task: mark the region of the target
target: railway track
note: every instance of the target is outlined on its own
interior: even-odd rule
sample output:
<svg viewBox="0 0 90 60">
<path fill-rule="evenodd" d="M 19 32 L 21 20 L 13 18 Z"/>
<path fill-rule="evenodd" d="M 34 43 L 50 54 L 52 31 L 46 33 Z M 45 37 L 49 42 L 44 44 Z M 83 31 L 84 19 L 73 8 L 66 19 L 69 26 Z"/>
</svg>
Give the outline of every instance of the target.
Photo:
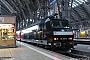
<svg viewBox="0 0 90 60">
<path fill-rule="evenodd" d="M 62 50 L 57 48 L 53 49 L 55 50 L 49 49 L 48 50 L 58 53 L 68 56 L 74 58 L 81 60 L 90 60 L 90 52 L 86 52 L 73 49 L 72 49 L 68 51 Z M 39 46 L 37 46 L 43 48 L 45 47 Z M 24 42 L 30 44 L 32 43 Z"/>
<path fill-rule="evenodd" d="M 66 51 L 67 50 L 62 50 L 57 48 L 53 50 L 49 49 L 48 50 L 54 51 L 54 52 L 62 54 L 76 59 L 83 60 L 90 60 L 90 52 L 78 51 L 80 50 L 73 49 Z"/>
<path fill-rule="evenodd" d="M 71 50 L 73 51 L 67 54 L 69 54 L 76 57 L 81 58 L 86 58 L 90 60 L 90 52 L 86 52 L 77 50 L 73 49 L 75 50 Z"/>
<path fill-rule="evenodd" d="M 90 52 L 85 52 L 73 49 L 72 48 L 71 52 L 65 51 L 53 51 L 67 56 L 77 59 L 82 60 L 90 60 Z"/>
</svg>

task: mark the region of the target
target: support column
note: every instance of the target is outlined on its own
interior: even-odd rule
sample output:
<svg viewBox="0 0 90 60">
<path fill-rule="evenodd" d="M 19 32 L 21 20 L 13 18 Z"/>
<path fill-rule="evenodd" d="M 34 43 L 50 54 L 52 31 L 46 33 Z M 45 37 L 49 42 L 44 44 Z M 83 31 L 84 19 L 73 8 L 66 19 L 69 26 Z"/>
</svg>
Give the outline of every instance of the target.
<svg viewBox="0 0 90 60">
<path fill-rule="evenodd" d="M 72 2 L 73 0 L 56 0 L 57 1 L 57 6 L 58 6 L 58 14 L 59 14 L 60 18 L 66 18 L 66 19 L 70 19 L 70 16 L 71 16 L 71 10 L 72 10 Z M 69 5 L 69 4 L 71 4 Z M 70 5 L 71 5 L 71 6 Z"/>
<path fill-rule="evenodd" d="M 48 8 L 47 4 L 49 4 L 47 2 L 49 1 L 45 0 L 43 2 L 44 6 L 43 4 L 44 16 L 45 17 L 49 16 L 48 15 Z"/>
<path fill-rule="evenodd" d="M 33 17 L 34 15 L 34 22 L 37 22 L 37 10 L 35 10 L 34 13 Z"/>
</svg>

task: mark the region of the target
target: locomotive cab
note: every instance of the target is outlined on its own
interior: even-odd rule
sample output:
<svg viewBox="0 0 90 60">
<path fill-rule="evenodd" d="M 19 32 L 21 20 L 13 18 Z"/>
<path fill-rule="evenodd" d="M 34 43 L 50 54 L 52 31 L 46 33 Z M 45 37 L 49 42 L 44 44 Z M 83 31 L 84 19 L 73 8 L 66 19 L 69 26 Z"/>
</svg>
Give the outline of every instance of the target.
<svg viewBox="0 0 90 60">
<path fill-rule="evenodd" d="M 73 32 L 69 30 L 71 30 L 71 27 L 68 21 L 69 20 L 63 19 L 51 19 L 50 21 L 49 17 L 45 22 L 47 31 L 48 31 L 48 35 L 47 33 L 48 38 L 47 36 L 48 44 L 50 44 L 52 46 L 65 48 L 68 47 L 66 48 L 71 48 L 72 47 L 73 49 Z"/>
</svg>

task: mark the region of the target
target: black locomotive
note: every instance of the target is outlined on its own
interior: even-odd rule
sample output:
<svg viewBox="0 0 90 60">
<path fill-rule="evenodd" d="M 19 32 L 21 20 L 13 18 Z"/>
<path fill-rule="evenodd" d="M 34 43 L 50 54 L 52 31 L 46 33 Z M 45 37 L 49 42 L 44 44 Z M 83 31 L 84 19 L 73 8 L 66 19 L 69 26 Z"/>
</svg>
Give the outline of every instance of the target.
<svg viewBox="0 0 90 60">
<path fill-rule="evenodd" d="M 42 19 L 35 23 L 30 25 L 27 29 L 22 30 L 23 34 L 22 37 L 23 35 L 23 39 L 27 39 L 29 40 L 25 40 L 25 41 L 37 44 L 40 45 L 38 44 L 42 45 L 52 47 L 50 48 L 56 47 L 60 47 L 66 49 L 74 48 L 73 47 L 73 32 L 69 30 L 71 30 L 71 27 L 68 20 L 66 19 L 55 19 L 45 18 L 47 19 Z"/>
</svg>

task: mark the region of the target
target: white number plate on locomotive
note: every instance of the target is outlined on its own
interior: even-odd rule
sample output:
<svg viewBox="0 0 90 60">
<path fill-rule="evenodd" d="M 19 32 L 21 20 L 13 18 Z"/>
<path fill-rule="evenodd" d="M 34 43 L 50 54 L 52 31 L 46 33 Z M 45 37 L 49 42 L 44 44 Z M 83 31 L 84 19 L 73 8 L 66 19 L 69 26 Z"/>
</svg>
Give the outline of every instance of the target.
<svg viewBox="0 0 90 60">
<path fill-rule="evenodd" d="M 56 35 L 73 35 L 73 32 L 66 32 L 54 31 L 53 34 Z"/>
</svg>

